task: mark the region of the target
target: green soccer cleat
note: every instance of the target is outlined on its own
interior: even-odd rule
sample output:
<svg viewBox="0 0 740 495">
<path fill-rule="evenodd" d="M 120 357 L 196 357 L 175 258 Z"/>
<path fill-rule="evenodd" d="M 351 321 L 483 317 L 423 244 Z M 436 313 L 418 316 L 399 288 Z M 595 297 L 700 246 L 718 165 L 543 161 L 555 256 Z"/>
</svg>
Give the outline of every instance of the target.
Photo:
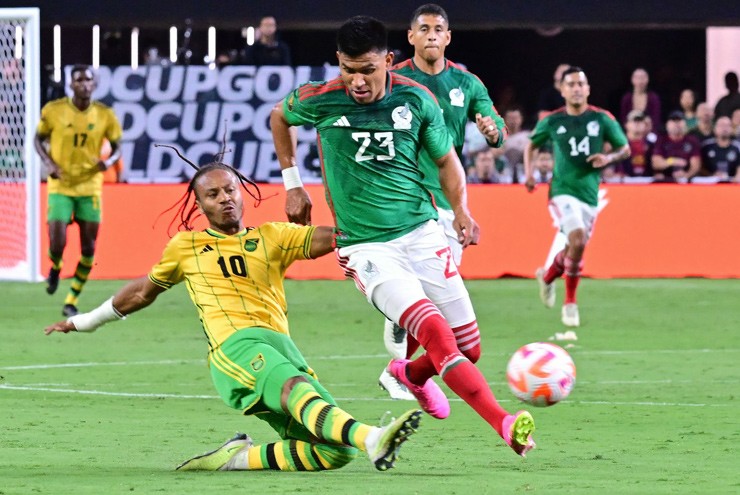
<svg viewBox="0 0 740 495">
<path fill-rule="evenodd" d="M 186 471 L 192 471 L 196 470 L 207 471 L 230 470 L 227 465 L 232 458 L 242 449 L 251 447 L 253 443 L 250 437 L 243 433 L 237 433 L 234 437 L 215 450 L 192 458 L 177 466 L 175 470 Z"/>
<path fill-rule="evenodd" d="M 528 452 L 537 446 L 531 436 L 535 429 L 534 419 L 528 411 L 519 411 L 516 413 L 505 417 L 502 423 L 502 430 L 503 438 L 507 444 L 513 449 L 516 454 L 525 457 Z"/>
<path fill-rule="evenodd" d="M 381 428 L 380 434 L 374 444 L 367 446 L 367 451 L 371 461 L 378 470 L 385 471 L 394 467 L 401 445 L 413 434 L 417 431 L 422 414 L 422 410 L 409 410 L 386 426 Z"/>
</svg>

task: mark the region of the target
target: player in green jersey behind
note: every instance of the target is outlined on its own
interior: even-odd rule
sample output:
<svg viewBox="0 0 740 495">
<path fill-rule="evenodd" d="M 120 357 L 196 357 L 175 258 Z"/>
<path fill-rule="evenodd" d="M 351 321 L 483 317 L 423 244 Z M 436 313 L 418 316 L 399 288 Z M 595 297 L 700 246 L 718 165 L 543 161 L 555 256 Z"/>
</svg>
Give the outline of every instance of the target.
<svg viewBox="0 0 740 495">
<path fill-rule="evenodd" d="M 427 87 L 434 95 L 443 111 L 445 125 L 452 138 L 454 148 L 459 158 L 463 160 L 462 148 L 465 141 L 465 129 L 468 121 L 474 122 L 490 147 L 501 148 L 507 135 L 507 130 L 503 120 L 494 106 L 486 88 L 478 77 L 445 57 L 445 50 L 451 41 L 452 33 L 449 28 L 449 19 L 445 10 L 437 4 L 424 4 L 413 12 L 407 36 L 409 42 L 414 48 L 414 57 L 392 67 L 391 71 L 405 76 Z M 453 226 L 454 212 L 440 185 L 438 167 L 426 150 L 422 149 L 419 156 L 419 164 L 422 174 L 423 187 L 432 192 L 439 215 L 438 221 L 446 236 L 456 266 L 460 266 L 463 250 Z M 418 348 L 418 343 L 413 339 L 407 339 L 407 332 L 386 318 L 384 330 L 384 343 L 391 356 L 398 359 L 411 358 Z M 409 392 L 385 369 L 379 377 L 379 383 L 395 399 L 408 399 Z M 479 342 L 479 335 L 470 334 L 460 348 L 473 347 Z"/>
<path fill-rule="evenodd" d="M 570 327 L 579 327 L 580 319 L 576 299 L 576 291 L 583 266 L 583 253 L 591 235 L 598 211 L 598 195 L 602 169 L 608 164 L 629 158 L 630 150 L 627 139 L 618 122 L 609 112 L 588 104 L 590 89 L 586 75 L 581 68 L 572 66 L 563 72 L 561 90 L 566 103 L 563 108 L 553 111 L 537 123 L 524 154 L 525 184 L 530 193 L 534 189 L 533 162 L 533 151 L 552 141 L 555 163 L 549 193 L 549 208 L 562 233 L 567 236 L 567 243 L 564 249 L 557 254 L 549 267 L 537 269 L 536 275 L 540 288 L 540 296 L 546 307 L 551 308 L 555 303 L 555 280 L 565 273 L 565 284 L 566 292 L 561 314 L 563 324 Z M 615 151 L 604 153 L 605 144 Z"/>
<path fill-rule="evenodd" d="M 305 226 L 286 223 L 267 223 L 255 228 L 244 226 L 242 188 L 249 182 L 230 166 L 217 162 L 200 167 L 191 181 L 179 209 L 182 230 L 170 240 L 159 262 L 146 277 L 131 281 L 95 310 L 74 316 L 45 328 L 45 333 L 91 332 L 107 322 L 118 320 L 153 303 L 158 295 L 183 280 L 197 310 L 209 345 L 208 362 L 213 383 L 226 404 L 246 415 L 253 415 L 265 421 L 278 432 L 282 441 L 255 446 L 247 435 L 239 434 L 214 451 L 190 459 L 177 466 L 178 470 L 256 470 L 317 471 L 341 468 L 356 457 L 358 449 L 366 452 L 377 469 L 384 470 L 394 467 L 398 449 L 418 427 L 421 411 L 410 410 L 381 429 L 359 422 L 338 406 L 331 395 L 319 382 L 289 335 L 283 276 L 293 261 L 318 257 L 333 251 L 334 228 Z M 193 232 L 192 219 L 198 211 L 206 217 L 209 227 L 203 231 Z M 257 188 L 253 196 L 258 201 L 260 196 Z"/>
<path fill-rule="evenodd" d="M 388 51 L 386 27 L 372 17 L 355 16 L 343 24 L 336 35 L 340 76 L 332 81 L 304 83 L 275 106 L 271 117 L 271 129 L 287 192 L 286 212 L 290 220 L 309 225 L 311 203 L 297 171 L 290 127 L 308 124 L 316 127 L 327 201 L 337 224 L 336 252 L 340 265 L 371 304 L 416 339 L 426 352 L 414 360 L 392 359 L 387 369 L 415 395 L 423 410 L 440 420 L 450 415 L 450 403 L 432 377 L 437 375 L 490 425 L 518 455 L 525 455 L 534 445 L 530 435 L 534 430 L 534 420 L 526 410 L 511 414 L 500 406 L 481 371 L 474 364 L 480 355 L 480 336 L 472 303 L 452 257 L 451 248 L 437 222 L 438 215 L 418 162 L 418 153 L 424 148 L 438 168 L 439 182 L 455 216 L 452 222 L 459 243 L 464 247 L 477 242 L 480 230 L 468 211 L 464 172 L 436 100 L 427 88 L 406 77 L 389 71 L 394 56 Z"/>
<path fill-rule="evenodd" d="M 90 98 L 95 88 L 95 77 L 91 68 L 85 65 L 75 65 L 72 69 L 70 87 L 73 93 L 72 98 L 66 97 L 52 101 L 43 106 L 34 145 L 49 173 L 47 192 L 48 202 L 49 257 L 52 264 L 47 280 L 47 293 L 54 294 L 58 286 L 63 254 L 66 244 L 67 227 L 73 221 L 78 224 L 80 233 L 81 255 L 62 312 L 66 317 L 77 313 L 77 301 L 94 263 L 95 248 L 101 219 L 103 172 L 120 158 L 121 152 L 118 143 L 122 136 L 121 126 L 113 110 L 107 106 Z M 104 161 L 99 158 L 104 139 L 110 141 L 111 153 Z"/>
</svg>

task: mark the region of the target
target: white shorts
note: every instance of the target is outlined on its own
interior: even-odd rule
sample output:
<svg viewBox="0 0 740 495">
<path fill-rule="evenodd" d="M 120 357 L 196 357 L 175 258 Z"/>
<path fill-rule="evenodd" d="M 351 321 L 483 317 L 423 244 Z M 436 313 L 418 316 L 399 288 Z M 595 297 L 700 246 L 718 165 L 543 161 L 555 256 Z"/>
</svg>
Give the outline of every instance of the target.
<svg viewBox="0 0 740 495">
<path fill-rule="evenodd" d="M 581 229 L 585 231 L 587 239 L 591 237 L 592 232 L 598 213 L 597 207 L 589 205 L 570 195 L 559 195 L 551 198 L 548 207 L 551 215 L 561 232 L 567 236 L 574 230 Z"/>
<path fill-rule="evenodd" d="M 469 295 L 452 257 L 451 249 L 442 231 L 436 222 L 430 220 L 404 236 L 387 242 L 364 243 L 336 249 L 337 258 L 347 277 L 353 279 L 357 287 L 375 307 L 391 320 L 398 324 L 403 313 L 412 305 L 421 299 L 429 299 L 436 305 L 452 328 L 476 321 Z"/>
<path fill-rule="evenodd" d="M 452 210 L 438 209 L 438 214 L 439 216 L 438 223 L 442 228 L 445 235 L 452 254 L 453 259 L 457 267 L 460 265 L 463 253 L 463 248 L 461 243 L 459 242 L 457 233 L 453 226 L 454 214 Z"/>
</svg>

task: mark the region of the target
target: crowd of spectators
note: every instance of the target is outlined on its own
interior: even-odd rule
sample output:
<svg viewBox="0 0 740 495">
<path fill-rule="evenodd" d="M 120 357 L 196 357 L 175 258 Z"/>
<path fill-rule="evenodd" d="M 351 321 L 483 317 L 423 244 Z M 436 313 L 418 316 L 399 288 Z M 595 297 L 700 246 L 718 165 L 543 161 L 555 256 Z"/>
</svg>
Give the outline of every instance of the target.
<svg viewBox="0 0 740 495">
<path fill-rule="evenodd" d="M 726 94 L 717 103 L 714 109 L 706 102 L 697 102 L 697 93 L 691 88 L 684 88 L 676 102 L 670 102 L 669 112 L 664 120 L 660 95 L 649 89 L 649 75 L 645 69 L 636 67 L 631 76 L 632 90 L 622 96 L 618 119 L 625 129 L 632 155 L 622 162 L 609 165 L 603 172 L 604 182 L 693 182 L 697 183 L 740 182 L 740 97 L 737 74 L 731 71 L 725 75 Z M 527 144 L 530 131 L 523 128 L 523 113 L 520 107 L 501 109 L 510 135 L 502 149 L 488 149 L 472 129 L 468 134 L 465 154 L 469 183 L 523 183 L 523 151 Z M 540 95 L 537 119 L 563 105 L 558 89 L 560 77 L 568 64 L 560 64 L 553 73 L 553 85 L 543 89 Z M 548 182 L 551 175 L 553 164 L 551 151 L 546 148 L 535 157 L 537 182 Z"/>
</svg>

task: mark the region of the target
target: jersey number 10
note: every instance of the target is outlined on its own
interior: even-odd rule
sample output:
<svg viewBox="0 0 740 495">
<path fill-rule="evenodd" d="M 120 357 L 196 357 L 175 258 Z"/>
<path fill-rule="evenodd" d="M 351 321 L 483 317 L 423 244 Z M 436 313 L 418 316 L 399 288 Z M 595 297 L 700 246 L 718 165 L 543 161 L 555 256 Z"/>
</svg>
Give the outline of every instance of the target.
<svg viewBox="0 0 740 495">
<path fill-rule="evenodd" d="M 227 267 L 226 259 L 222 256 L 219 257 L 217 261 L 224 277 L 229 279 L 233 275 L 241 277 L 247 277 L 247 269 L 245 260 L 242 256 L 234 255 L 229 257 L 229 262 Z"/>
</svg>

